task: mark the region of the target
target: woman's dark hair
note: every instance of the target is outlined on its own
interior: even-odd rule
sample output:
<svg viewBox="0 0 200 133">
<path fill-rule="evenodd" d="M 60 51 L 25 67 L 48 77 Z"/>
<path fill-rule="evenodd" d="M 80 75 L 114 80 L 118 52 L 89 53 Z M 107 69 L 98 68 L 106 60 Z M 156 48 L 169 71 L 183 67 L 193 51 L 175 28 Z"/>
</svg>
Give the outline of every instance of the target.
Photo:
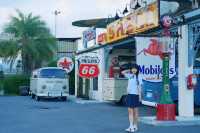
<svg viewBox="0 0 200 133">
<path fill-rule="evenodd" d="M 136 64 L 132 64 L 130 69 L 134 68 L 138 71 L 134 74 L 138 77 L 139 73 L 139 66 Z"/>
<path fill-rule="evenodd" d="M 136 64 L 129 63 L 122 65 L 120 69 L 122 70 L 120 71 L 127 70 L 131 70 L 132 68 L 136 68 L 137 72 L 136 71 L 136 76 L 138 76 L 139 72 L 139 66 Z"/>
</svg>

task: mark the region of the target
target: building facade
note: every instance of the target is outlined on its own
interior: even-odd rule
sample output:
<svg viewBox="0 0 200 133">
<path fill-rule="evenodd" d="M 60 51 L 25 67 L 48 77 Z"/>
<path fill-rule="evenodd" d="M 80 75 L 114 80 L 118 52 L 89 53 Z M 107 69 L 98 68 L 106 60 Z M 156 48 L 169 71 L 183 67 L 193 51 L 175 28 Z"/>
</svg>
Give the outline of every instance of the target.
<svg viewBox="0 0 200 133">
<path fill-rule="evenodd" d="M 65 57 L 69 57 L 73 58 L 75 55 L 75 53 L 78 49 L 78 40 L 81 38 L 57 38 L 57 52 L 56 54 L 57 58 Z"/>
<path fill-rule="evenodd" d="M 82 78 L 80 83 L 80 78 L 78 75 L 76 81 L 76 95 L 79 96 L 79 91 L 85 94 L 89 95 L 90 98 L 102 101 L 105 100 L 119 100 L 118 93 L 121 96 L 126 93 L 121 91 L 127 86 L 123 84 L 127 80 L 120 77 L 120 68 L 115 67 L 112 71 L 117 74 L 109 74 L 111 64 L 113 55 L 117 56 L 119 66 L 121 61 L 125 58 L 125 62 L 129 62 L 128 57 L 122 58 L 120 56 L 124 57 L 123 53 L 129 54 L 131 60 L 138 63 L 138 53 L 133 52 L 137 49 L 136 37 L 142 37 L 146 38 L 151 37 L 159 37 L 164 29 L 160 24 L 154 27 L 151 27 L 148 29 L 143 30 L 144 26 L 152 26 L 152 24 L 147 24 L 150 22 L 150 18 L 143 26 L 144 20 L 143 23 L 139 23 L 133 22 L 137 25 L 132 29 L 130 25 L 125 28 L 120 26 L 127 22 L 126 24 L 130 24 L 131 16 L 129 20 L 126 15 L 123 19 L 115 20 L 119 22 L 114 26 L 110 25 L 107 26 L 107 33 L 103 33 L 98 36 L 99 45 L 95 47 L 86 49 L 78 52 L 77 57 L 77 65 L 76 69 L 77 75 L 79 71 L 78 64 L 80 56 L 84 56 L 90 53 L 95 52 L 100 56 L 100 73 L 98 77 L 98 90 L 94 90 L 93 85 L 95 79 L 86 79 Z M 200 83 L 198 78 L 198 84 L 196 90 L 189 90 L 187 87 L 187 76 L 194 73 L 199 75 L 199 53 L 200 48 L 199 41 L 199 23 L 200 9 L 198 8 L 192 9 L 183 11 L 178 14 L 174 14 L 173 23 L 170 29 L 170 32 L 173 33 L 171 37 L 176 37 L 177 42 L 174 46 L 175 50 L 175 61 L 176 77 L 175 75 L 176 80 L 172 78 L 170 81 L 170 88 L 171 96 L 174 101 L 178 101 L 179 106 L 178 107 L 180 116 L 194 116 L 194 104 L 200 105 L 200 91 L 199 87 Z M 151 105 L 156 106 L 160 99 L 160 95 L 162 91 L 155 83 L 147 82 L 145 81 L 148 86 L 144 87 L 142 94 L 146 105 Z M 126 33 L 132 30 L 136 30 L 134 28 L 138 28 L 135 33 L 126 35 Z M 147 53 L 148 54 L 154 54 L 150 49 L 144 49 Z M 152 6 L 149 7 L 144 9 L 150 9 L 152 12 Z M 138 14 L 146 15 L 142 11 Z M 162 16 L 159 16 L 158 20 L 161 20 Z M 128 50 L 124 53 L 123 50 Z M 151 72 L 146 71 L 147 74 Z M 136 32 L 139 31 L 144 30 L 141 32 Z M 118 32 L 115 35 L 114 32 Z M 159 83 L 162 85 L 162 82 Z M 89 86 L 85 84 L 89 84 Z"/>
</svg>

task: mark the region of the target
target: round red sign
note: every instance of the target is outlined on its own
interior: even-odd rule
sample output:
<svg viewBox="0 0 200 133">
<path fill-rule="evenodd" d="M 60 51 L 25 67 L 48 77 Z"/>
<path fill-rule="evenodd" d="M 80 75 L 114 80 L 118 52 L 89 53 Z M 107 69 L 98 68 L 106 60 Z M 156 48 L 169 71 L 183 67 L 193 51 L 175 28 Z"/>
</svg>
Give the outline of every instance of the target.
<svg viewBox="0 0 200 133">
<path fill-rule="evenodd" d="M 60 59 L 59 60 L 57 63 L 57 67 L 60 67 L 66 70 L 67 73 L 69 73 L 73 70 L 74 64 L 71 58 L 67 57 L 64 57 Z"/>
</svg>

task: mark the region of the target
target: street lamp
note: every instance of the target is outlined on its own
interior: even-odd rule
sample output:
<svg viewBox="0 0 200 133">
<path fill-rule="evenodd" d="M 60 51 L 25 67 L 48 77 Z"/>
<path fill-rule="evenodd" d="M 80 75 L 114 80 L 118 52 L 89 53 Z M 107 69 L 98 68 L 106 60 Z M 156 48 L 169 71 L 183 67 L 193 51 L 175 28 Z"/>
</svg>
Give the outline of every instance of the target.
<svg viewBox="0 0 200 133">
<path fill-rule="evenodd" d="M 123 15 L 123 14 L 118 8 L 116 11 L 115 20 L 121 19 L 120 18 L 119 14 L 118 16 L 118 10 L 119 12 L 119 13 Z"/>
<path fill-rule="evenodd" d="M 141 6 L 138 0 L 137 1 L 137 2 L 135 6 L 135 10 L 141 7 Z"/>
<path fill-rule="evenodd" d="M 62 13 L 58 10 L 56 10 L 54 11 L 55 19 L 55 36 L 56 38 L 57 30 L 57 15 L 61 14 Z"/>
<path fill-rule="evenodd" d="M 129 5 L 131 4 L 126 4 L 126 6 L 123 12 L 124 15 L 129 12 L 128 9 L 128 5 Z"/>
<path fill-rule="evenodd" d="M 111 14 L 109 14 L 106 20 L 107 25 L 108 24 L 112 22 L 114 18 L 113 18 Z"/>
<path fill-rule="evenodd" d="M 138 9 L 142 7 L 146 7 L 147 5 L 147 0 L 131 0 L 130 5 L 129 3 L 131 12 L 133 12 Z M 126 12 L 126 8 L 124 11 Z"/>
</svg>

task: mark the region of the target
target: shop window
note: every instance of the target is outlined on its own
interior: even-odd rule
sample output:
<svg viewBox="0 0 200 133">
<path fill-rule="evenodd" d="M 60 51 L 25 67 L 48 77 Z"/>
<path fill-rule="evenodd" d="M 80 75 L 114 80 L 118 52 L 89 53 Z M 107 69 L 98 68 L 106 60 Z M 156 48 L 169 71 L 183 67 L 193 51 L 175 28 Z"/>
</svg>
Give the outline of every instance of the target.
<svg viewBox="0 0 200 133">
<path fill-rule="evenodd" d="M 96 91 L 98 90 L 98 76 L 97 78 L 93 78 L 93 90 Z"/>
<path fill-rule="evenodd" d="M 128 63 L 136 63 L 136 57 L 134 56 L 118 56 L 119 64 L 120 65 L 122 65 Z"/>
</svg>

